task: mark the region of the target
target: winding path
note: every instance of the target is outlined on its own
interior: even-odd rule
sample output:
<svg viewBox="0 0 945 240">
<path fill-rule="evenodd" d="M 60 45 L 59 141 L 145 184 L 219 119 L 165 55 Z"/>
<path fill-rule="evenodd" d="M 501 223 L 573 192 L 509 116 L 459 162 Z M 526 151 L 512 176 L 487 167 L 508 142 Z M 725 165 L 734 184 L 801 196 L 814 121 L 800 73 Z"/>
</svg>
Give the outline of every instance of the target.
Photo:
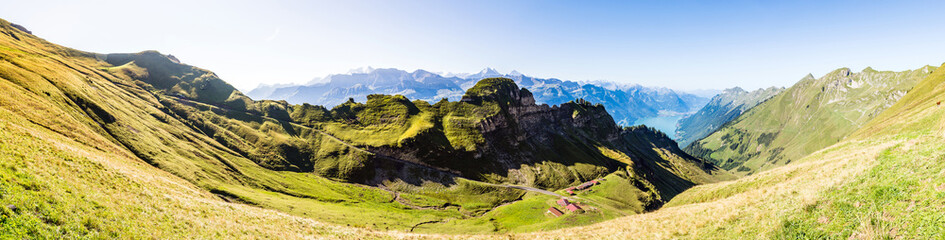
<svg viewBox="0 0 945 240">
<path fill-rule="evenodd" d="M 445 169 L 418 162 L 405 160 L 381 154 L 356 146 L 338 138 L 317 128 L 301 125 L 296 123 L 288 122 L 290 125 L 313 130 L 326 137 L 357 151 L 361 152 L 381 158 L 397 162 L 418 166 L 443 173 L 455 177 L 492 186 L 510 188 L 536 192 L 557 197 L 566 198 L 565 196 L 549 191 L 532 187 L 513 185 L 488 183 L 469 179 L 461 176 L 458 172 Z M 176 96 L 169 96 L 181 103 L 186 104 L 205 104 L 198 102 L 181 98 Z M 209 106 L 218 108 L 225 111 L 233 111 L 224 107 L 208 104 Z M 283 121 L 269 117 L 259 116 L 263 118 L 273 120 L 279 122 Z"/>
<path fill-rule="evenodd" d="M 561 195 L 547 190 L 531 187 L 517 185 L 497 184 L 490 183 L 484 182 L 480 182 L 483 184 L 492 186 L 510 188 L 523 190 L 528 191 L 536 192 L 561 198 L 568 198 L 566 197 Z"/>
<path fill-rule="evenodd" d="M 419 166 L 444 173 L 449 175 L 455 177 L 491 186 L 509 188 L 535 192 L 547 195 L 549 195 L 561 198 L 566 198 L 565 196 L 546 190 L 532 187 L 516 185 L 498 184 L 490 183 L 467 179 L 452 171 L 431 166 L 426 164 L 409 161 L 373 152 L 359 147 L 344 141 L 332 135 L 318 129 L 310 128 L 321 134 L 350 148 L 382 158 L 398 162 Z"/>
</svg>

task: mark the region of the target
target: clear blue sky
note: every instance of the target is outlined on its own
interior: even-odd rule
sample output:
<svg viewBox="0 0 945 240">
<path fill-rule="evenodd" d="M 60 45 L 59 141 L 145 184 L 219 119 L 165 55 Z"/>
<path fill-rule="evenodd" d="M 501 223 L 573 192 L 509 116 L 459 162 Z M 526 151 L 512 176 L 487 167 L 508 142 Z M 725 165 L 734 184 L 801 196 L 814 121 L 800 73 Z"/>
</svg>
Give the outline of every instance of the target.
<svg viewBox="0 0 945 240">
<path fill-rule="evenodd" d="M 93 52 L 135 52 L 151 49 L 173 54 L 186 63 L 214 71 L 224 79 L 245 91 L 261 83 L 300 83 L 332 73 L 341 73 L 363 66 L 401 68 L 410 71 L 419 68 L 437 72 L 475 72 L 488 66 L 505 73 L 515 69 L 528 75 L 576 80 L 602 80 L 685 89 L 726 88 L 736 86 L 750 89 L 769 86 L 789 86 L 808 73 L 819 76 L 842 66 L 858 71 L 870 65 L 879 70 L 902 70 L 945 63 L 945 1 L 680 1 L 409 1 L 65 1 L 1 0 L 0 17 L 24 25 L 42 38 L 70 47 Z"/>
</svg>

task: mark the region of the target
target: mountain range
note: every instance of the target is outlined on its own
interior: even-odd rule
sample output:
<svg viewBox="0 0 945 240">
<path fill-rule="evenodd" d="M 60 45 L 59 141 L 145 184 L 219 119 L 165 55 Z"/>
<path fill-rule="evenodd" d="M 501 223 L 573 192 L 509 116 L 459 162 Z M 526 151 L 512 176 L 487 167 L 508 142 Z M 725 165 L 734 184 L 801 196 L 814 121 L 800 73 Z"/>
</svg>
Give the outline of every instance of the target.
<svg viewBox="0 0 945 240">
<path fill-rule="evenodd" d="M 575 226 L 655 210 L 690 187 L 731 178 L 728 173 L 683 152 L 667 135 L 646 127 L 620 127 L 600 104 L 579 99 L 552 106 L 537 104 L 533 94 L 508 78 L 483 78 L 467 89 L 459 100 L 428 102 L 397 95 L 369 94 L 363 103 L 350 99 L 330 109 L 317 105 L 251 99 L 208 70 L 184 64 L 174 57 L 154 51 L 111 54 L 88 53 L 53 44 L 0 21 L 0 90 L 0 153 L 0 208 L 0 238 L 73 236 L 110 238 L 154 236 L 185 237 L 237 236 L 261 228 L 270 235 L 276 226 L 260 222 L 260 216 L 293 226 L 312 221 L 365 228 L 434 233 L 474 233 L 531 231 Z M 543 217 L 551 203 L 564 198 L 577 202 L 582 210 L 557 219 Z M 594 190 L 568 195 L 567 188 L 597 180 Z"/>
<path fill-rule="evenodd" d="M 342 103 L 351 98 L 357 101 L 364 101 L 368 94 L 402 95 L 411 99 L 435 102 L 441 99 L 457 100 L 480 79 L 498 77 L 513 79 L 520 86 L 531 90 L 538 104 L 558 105 L 576 99 L 584 99 L 588 101 L 603 104 L 618 124 L 623 126 L 636 125 L 638 120 L 665 115 L 677 115 L 694 111 L 700 108 L 709 100 L 706 98 L 665 88 L 644 87 L 639 85 L 624 85 L 606 81 L 582 82 L 566 81 L 553 78 L 538 78 L 527 76 L 516 71 L 504 75 L 491 68 L 487 68 L 477 73 L 467 74 L 446 74 L 442 75 L 423 70 L 408 72 L 403 70 L 387 68 L 374 69 L 369 67 L 353 70 L 345 74 L 334 74 L 315 80 L 305 85 L 261 85 L 246 94 L 255 99 L 285 100 L 294 104 L 306 103 L 331 107 Z"/>
<path fill-rule="evenodd" d="M 686 146 L 695 141 L 703 138 L 716 130 L 723 125 L 736 118 L 746 111 L 760 103 L 782 92 L 784 88 L 771 87 L 764 89 L 758 89 L 751 92 L 746 91 L 738 87 L 727 89 L 715 96 L 700 110 L 679 120 L 675 138 L 680 146 Z"/>
<path fill-rule="evenodd" d="M 348 99 L 330 108 L 321 105 L 249 98 L 209 70 L 182 63 L 175 57 L 155 51 L 111 54 L 84 52 L 48 42 L 19 26 L 0 20 L 0 239 L 142 239 L 262 239 L 713 239 L 937 239 L 945 230 L 942 211 L 945 206 L 945 73 L 933 65 L 901 72 L 841 68 L 819 78 L 809 75 L 786 90 L 770 89 L 756 95 L 732 89 L 703 110 L 721 113 L 691 122 L 718 122 L 739 115 L 683 150 L 667 134 L 645 126 L 621 127 L 602 104 L 579 98 L 553 105 L 538 104 L 538 93 L 519 84 L 527 78 L 477 76 L 457 99 L 418 100 L 395 94 L 367 94 L 362 100 Z"/>
<path fill-rule="evenodd" d="M 809 74 L 791 87 L 750 109 L 703 139 L 694 142 L 686 148 L 687 152 L 717 164 L 724 168 L 747 174 L 784 165 L 842 140 L 891 106 L 913 88 L 920 80 L 930 75 L 937 67 L 925 66 L 914 70 L 898 72 L 888 71 L 879 71 L 867 68 L 860 72 L 854 72 L 847 68 L 837 69 L 818 79 Z"/>
</svg>

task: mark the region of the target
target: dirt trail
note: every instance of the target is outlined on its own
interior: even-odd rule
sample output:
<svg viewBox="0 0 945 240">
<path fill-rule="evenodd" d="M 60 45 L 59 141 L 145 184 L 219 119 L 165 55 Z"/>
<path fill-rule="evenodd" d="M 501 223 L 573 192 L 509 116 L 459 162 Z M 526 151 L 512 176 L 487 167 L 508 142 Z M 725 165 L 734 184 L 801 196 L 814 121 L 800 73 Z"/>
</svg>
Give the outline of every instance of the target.
<svg viewBox="0 0 945 240">
<path fill-rule="evenodd" d="M 568 198 L 564 196 L 547 190 L 532 187 L 515 185 L 499 184 L 497 184 L 482 182 L 483 184 L 492 186 L 509 188 L 518 189 L 522 190 L 535 192 L 547 195 L 549 195 L 561 198 Z"/>
<path fill-rule="evenodd" d="M 382 158 L 390 160 L 418 166 L 442 172 L 451 176 L 492 186 L 510 188 L 541 193 L 544 194 L 562 198 L 566 198 L 565 196 L 549 191 L 532 187 L 522 186 L 517 185 L 497 184 L 477 181 L 468 179 L 458 175 L 458 174 L 448 170 L 438 168 L 424 164 L 392 157 L 380 154 L 367 150 L 346 142 L 332 135 L 317 129 L 311 128 L 321 134 L 350 148 Z"/>
<path fill-rule="evenodd" d="M 417 162 L 405 160 L 381 154 L 367 150 L 344 141 L 330 134 L 318 129 L 289 122 L 291 125 L 313 130 L 326 137 L 357 151 L 358 151 L 381 158 L 406 164 L 418 166 L 436 171 L 455 177 L 492 186 L 510 188 L 536 192 L 543 194 L 564 198 L 565 196 L 560 195 L 550 191 L 531 187 L 514 185 L 498 184 L 489 183 L 468 179 L 459 175 L 459 173 L 451 170 L 440 168 Z M 183 104 L 204 104 L 198 102 L 173 96 L 170 96 L 174 99 Z M 233 111 L 228 109 L 213 105 L 208 106 L 220 108 L 220 109 L 226 111 Z M 277 121 L 283 121 L 281 120 L 263 116 L 261 117 Z M 395 196 L 395 201 L 398 196 Z"/>
</svg>

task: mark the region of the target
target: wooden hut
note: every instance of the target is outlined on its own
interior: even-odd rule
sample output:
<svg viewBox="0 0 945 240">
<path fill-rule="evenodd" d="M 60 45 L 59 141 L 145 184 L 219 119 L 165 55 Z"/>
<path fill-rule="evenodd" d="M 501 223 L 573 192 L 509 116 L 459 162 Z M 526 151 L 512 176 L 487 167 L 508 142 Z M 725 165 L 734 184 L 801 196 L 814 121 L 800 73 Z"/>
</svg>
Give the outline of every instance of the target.
<svg viewBox="0 0 945 240">
<path fill-rule="evenodd" d="M 576 211 L 581 210 L 583 209 L 578 206 L 572 203 L 566 206 L 566 210 L 567 208 L 568 210 L 573 212 Z"/>
<path fill-rule="evenodd" d="M 563 198 L 562 198 L 557 201 L 557 204 L 563 207 L 567 206 L 567 205 L 571 204 L 567 199 Z"/>
<path fill-rule="evenodd" d="M 556 217 L 558 217 L 564 214 L 563 212 L 554 207 L 550 207 L 547 211 L 549 213 L 550 213 Z"/>
</svg>

